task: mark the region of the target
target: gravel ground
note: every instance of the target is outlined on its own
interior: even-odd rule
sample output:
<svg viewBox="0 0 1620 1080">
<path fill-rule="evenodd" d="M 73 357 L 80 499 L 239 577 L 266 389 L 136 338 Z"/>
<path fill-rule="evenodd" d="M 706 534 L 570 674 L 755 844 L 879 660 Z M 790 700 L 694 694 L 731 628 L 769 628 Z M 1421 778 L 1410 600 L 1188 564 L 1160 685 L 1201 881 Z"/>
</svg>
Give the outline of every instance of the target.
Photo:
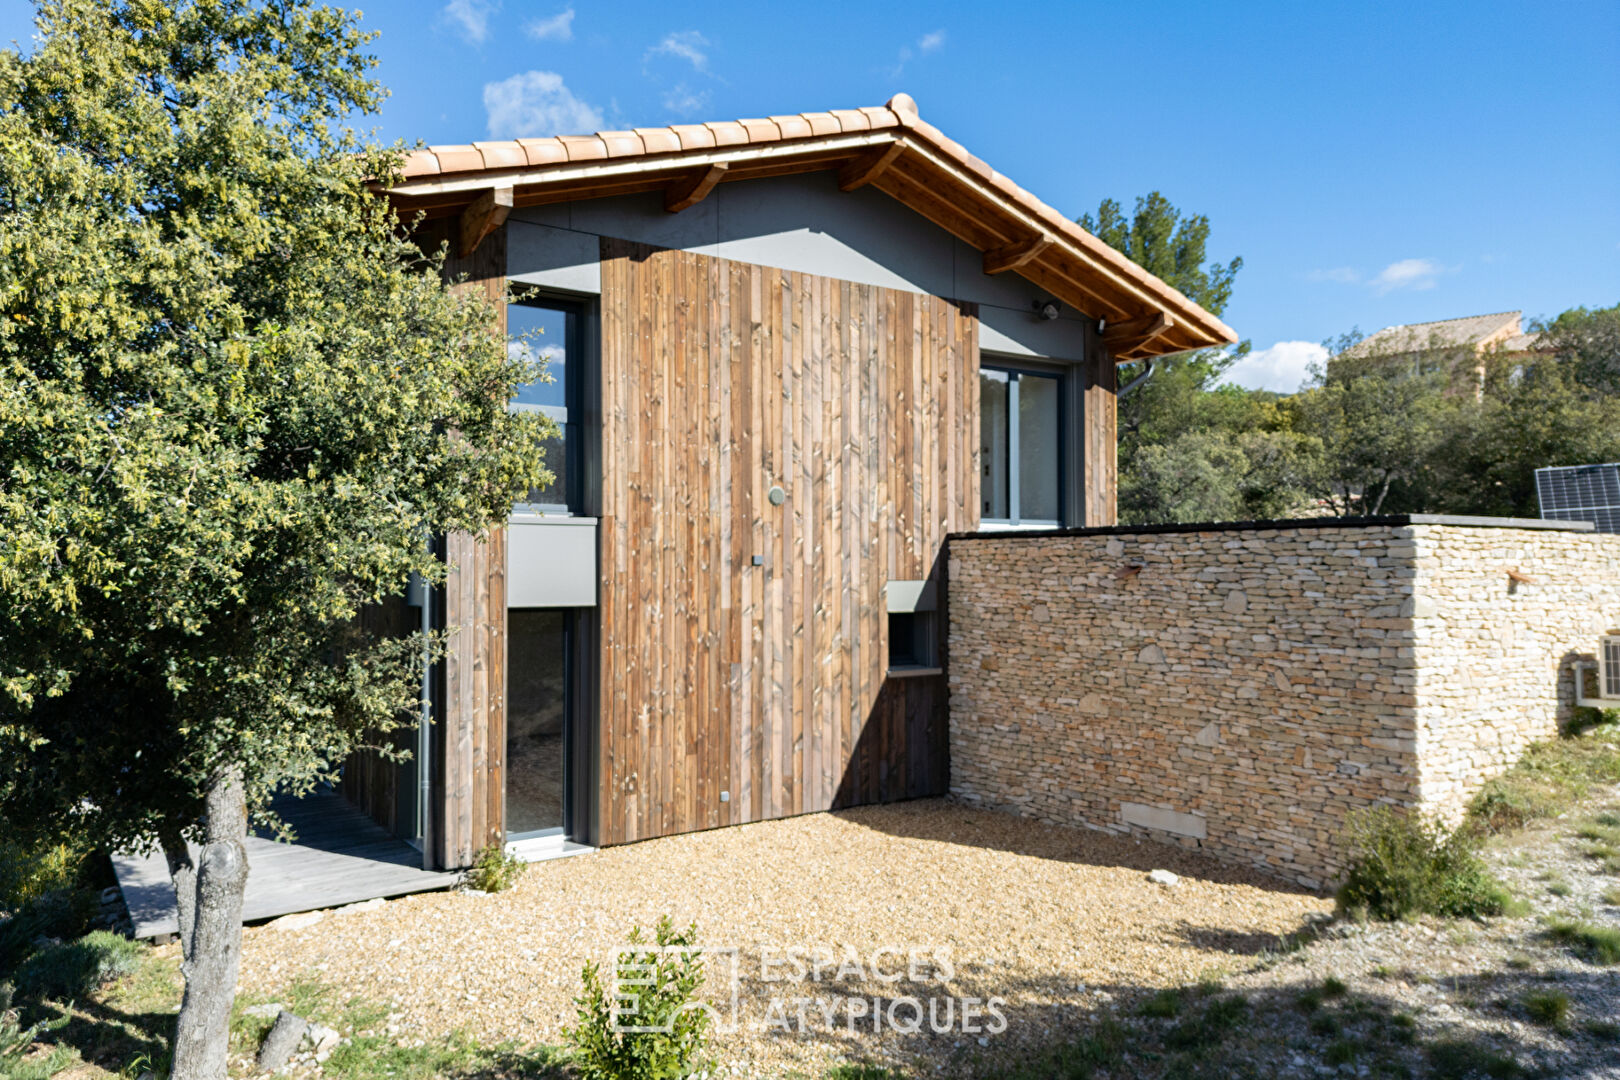
<svg viewBox="0 0 1620 1080">
<path fill-rule="evenodd" d="M 935 799 L 664 838 L 532 866 L 514 890 L 494 896 L 463 892 L 417 895 L 363 910 L 332 913 L 307 926 L 300 916 L 247 931 L 242 972 L 243 992 L 271 997 L 296 979 L 312 976 L 349 994 L 392 1004 L 400 1038 L 426 1037 L 459 1028 L 485 1039 L 556 1043 L 572 1015 L 582 964 L 606 956 L 633 924 L 650 925 L 662 914 L 697 923 L 704 946 L 737 948 L 740 1026 L 710 1042 L 721 1075 L 817 1075 L 839 1060 L 893 1063 L 919 1073 L 972 1074 L 989 1059 L 1009 1061 L 1146 991 L 1230 974 L 1332 910 L 1330 901 L 1189 851 L 1084 830 L 1047 826 Z M 875 995 L 886 1018 L 895 998 L 916 997 L 924 1014 L 921 1033 L 902 1034 L 859 1014 Z M 825 965 L 819 980 L 770 963 L 795 946 Z M 708 958 L 711 996 L 728 988 L 729 958 L 715 953 Z M 1147 879 L 1154 868 L 1180 875 L 1172 886 Z M 916 1013 L 904 1001 L 893 1012 L 903 1026 Z M 987 1011 L 971 1018 L 971 998 Z"/>
</svg>

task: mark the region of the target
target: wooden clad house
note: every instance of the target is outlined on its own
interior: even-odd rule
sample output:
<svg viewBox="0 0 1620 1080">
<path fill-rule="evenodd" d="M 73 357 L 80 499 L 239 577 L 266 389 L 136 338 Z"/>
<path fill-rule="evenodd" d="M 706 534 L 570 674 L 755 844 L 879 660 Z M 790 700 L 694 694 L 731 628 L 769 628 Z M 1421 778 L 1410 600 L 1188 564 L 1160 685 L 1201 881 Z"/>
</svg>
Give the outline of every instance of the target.
<svg viewBox="0 0 1620 1080">
<path fill-rule="evenodd" d="M 355 766 L 353 797 L 402 835 L 421 838 L 431 866 L 462 867 L 486 843 L 507 839 L 537 852 L 569 842 L 604 845 L 838 807 L 945 792 L 948 783 L 943 541 L 953 531 L 1114 522 L 1116 363 L 1234 340 L 1228 327 L 946 138 L 901 94 L 882 107 L 415 151 L 391 197 L 451 245 L 452 272 L 500 301 L 503 334 L 548 356 L 555 380 L 524 389 L 512 407 L 549 411 L 566 432 L 551 458 L 559 481 L 516 506 L 504 531 L 443 540 L 452 576 L 439 595 L 419 598 L 432 624 L 459 628 L 431 693 L 434 721 L 416 762 L 395 774 Z"/>
</svg>

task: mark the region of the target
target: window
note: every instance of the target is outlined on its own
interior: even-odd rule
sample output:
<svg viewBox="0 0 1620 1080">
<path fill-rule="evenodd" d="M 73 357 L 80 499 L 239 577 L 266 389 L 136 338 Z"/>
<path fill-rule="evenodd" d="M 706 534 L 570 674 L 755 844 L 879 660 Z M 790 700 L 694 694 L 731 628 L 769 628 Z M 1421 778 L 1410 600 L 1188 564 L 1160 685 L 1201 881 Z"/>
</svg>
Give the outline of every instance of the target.
<svg viewBox="0 0 1620 1080">
<path fill-rule="evenodd" d="M 908 669 L 935 669 L 938 665 L 934 634 L 935 614 L 929 611 L 893 612 L 888 614 L 889 671 L 904 671 Z"/>
<path fill-rule="evenodd" d="M 545 365 L 545 377 L 519 388 L 510 405 L 513 410 L 541 412 L 557 422 L 562 436 L 547 441 L 543 461 L 554 478 L 551 484 L 531 490 L 517 508 L 555 514 L 577 509 L 580 499 L 580 433 L 583 354 L 581 305 L 534 296 L 516 298 L 508 307 L 508 354 Z"/>
<path fill-rule="evenodd" d="M 984 520 L 1009 523 L 1061 524 L 1062 457 L 1061 382 L 1058 374 L 1006 368 L 982 367 L 980 374 L 981 411 L 982 497 L 981 516 Z"/>
</svg>

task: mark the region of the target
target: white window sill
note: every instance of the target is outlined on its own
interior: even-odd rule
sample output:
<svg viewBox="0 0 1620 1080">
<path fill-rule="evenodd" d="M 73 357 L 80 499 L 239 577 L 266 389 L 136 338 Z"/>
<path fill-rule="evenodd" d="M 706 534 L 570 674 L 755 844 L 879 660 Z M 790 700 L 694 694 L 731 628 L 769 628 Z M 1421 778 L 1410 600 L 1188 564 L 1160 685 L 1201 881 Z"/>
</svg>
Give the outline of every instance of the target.
<svg viewBox="0 0 1620 1080">
<path fill-rule="evenodd" d="M 538 524 L 562 526 L 596 526 L 599 519 L 595 517 L 575 516 L 562 511 L 514 510 L 509 515 L 509 523 L 514 524 L 534 525 Z"/>
<path fill-rule="evenodd" d="M 987 532 L 1045 531 L 1062 528 L 1062 523 L 1055 521 L 1023 521 L 1016 523 L 1000 521 L 981 521 L 978 532 Z"/>
</svg>

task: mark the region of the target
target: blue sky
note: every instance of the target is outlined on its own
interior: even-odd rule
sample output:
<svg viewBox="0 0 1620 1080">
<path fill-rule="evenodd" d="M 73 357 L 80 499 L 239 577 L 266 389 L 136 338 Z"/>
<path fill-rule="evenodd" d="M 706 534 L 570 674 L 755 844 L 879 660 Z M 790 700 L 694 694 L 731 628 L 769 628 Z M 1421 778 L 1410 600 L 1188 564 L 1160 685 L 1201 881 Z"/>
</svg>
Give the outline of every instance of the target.
<svg viewBox="0 0 1620 1080">
<path fill-rule="evenodd" d="M 1241 382 L 1291 390 L 1319 341 L 1347 330 L 1520 308 L 1529 316 L 1620 302 L 1620 3 L 1562 0 L 1558 3 L 1207 3 L 922 4 L 600 3 L 587 0 L 389 0 L 364 7 L 391 97 L 377 122 L 384 138 L 448 142 L 879 104 L 900 89 L 917 99 L 922 116 L 1071 217 L 1111 196 L 1127 203 L 1153 188 L 1212 221 L 1211 257 L 1246 260 L 1225 319 L 1264 353 L 1234 372 Z M 31 8 L 18 0 L 0 0 L 0 36 L 27 40 Z"/>
</svg>

